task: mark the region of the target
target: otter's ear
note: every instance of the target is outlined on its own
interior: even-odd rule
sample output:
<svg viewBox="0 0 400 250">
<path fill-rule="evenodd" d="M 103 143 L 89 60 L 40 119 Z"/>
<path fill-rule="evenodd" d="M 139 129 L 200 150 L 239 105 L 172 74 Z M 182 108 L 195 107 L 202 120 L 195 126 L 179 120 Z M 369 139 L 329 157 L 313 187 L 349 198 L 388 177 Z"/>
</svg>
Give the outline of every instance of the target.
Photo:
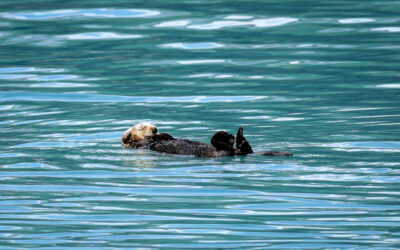
<svg viewBox="0 0 400 250">
<path fill-rule="evenodd" d="M 231 151 L 233 150 L 234 138 L 234 136 L 233 135 L 228 133 L 225 131 L 219 131 L 215 133 L 211 140 L 211 144 L 218 150 L 222 150 Z"/>
</svg>

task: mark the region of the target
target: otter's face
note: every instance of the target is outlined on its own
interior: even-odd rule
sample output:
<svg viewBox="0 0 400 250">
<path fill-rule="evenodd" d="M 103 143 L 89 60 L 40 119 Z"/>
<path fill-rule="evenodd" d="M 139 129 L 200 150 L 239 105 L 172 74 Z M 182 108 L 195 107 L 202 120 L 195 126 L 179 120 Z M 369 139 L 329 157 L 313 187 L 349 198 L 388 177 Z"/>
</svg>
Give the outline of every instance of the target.
<svg viewBox="0 0 400 250">
<path fill-rule="evenodd" d="M 144 137 L 156 134 L 158 131 L 157 127 L 153 125 L 145 123 L 141 123 L 136 125 L 125 131 L 122 138 L 122 142 L 124 146 L 129 146 L 134 142 L 142 140 Z"/>
</svg>

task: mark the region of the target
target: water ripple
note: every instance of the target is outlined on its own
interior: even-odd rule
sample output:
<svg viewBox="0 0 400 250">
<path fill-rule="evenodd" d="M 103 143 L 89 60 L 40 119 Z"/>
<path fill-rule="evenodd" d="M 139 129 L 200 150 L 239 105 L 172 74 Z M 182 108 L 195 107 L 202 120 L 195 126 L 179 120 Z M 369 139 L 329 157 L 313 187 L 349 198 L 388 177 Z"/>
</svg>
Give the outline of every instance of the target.
<svg viewBox="0 0 400 250">
<path fill-rule="evenodd" d="M 379 28 L 375 28 L 371 29 L 371 31 L 382 32 L 386 32 L 395 33 L 400 32 L 400 27 L 381 27 Z"/>
<path fill-rule="evenodd" d="M 85 147 L 90 146 L 95 144 L 91 143 L 73 142 L 32 142 L 30 143 L 21 144 L 11 147 L 14 148 L 68 148 L 81 147 Z"/>
<path fill-rule="evenodd" d="M 340 147 L 347 148 L 345 147 L 363 148 L 367 148 L 386 149 L 400 149 L 400 142 L 390 141 L 383 141 L 379 142 L 373 141 L 375 142 L 348 142 L 338 143 L 328 144 L 329 146 L 336 147 Z"/>
<path fill-rule="evenodd" d="M 60 169 L 59 167 L 53 166 L 47 164 L 39 163 L 18 163 L 16 164 L 15 164 L 4 166 L 4 168 L 13 169 L 28 169 L 32 168 L 37 169 Z"/>
<path fill-rule="evenodd" d="M 350 24 L 367 23 L 374 22 L 375 20 L 371 18 L 345 18 L 347 19 L 342 19 L 338 20 L 339 23 L 344 24 Z"/>
<path fill-rule="evenodd" d="M 0 68 L 0 74 L 9 73 L 34 72 L 53 73 L 58 73 L 67 71 L 66 69 L 60 68 L 47 68 L 29 67 L 7 67 L 3 68 Z"/>
<path fill-rule="evenodd" d="M 225 17 L 224 18 L 224 19 L 228 19 L 241 20 L 245 20 L 253 18 L 252 16 L 244 15 L 230 15 Z"/>
<path fill-rule="evenodd" d="M 65 35 L 57 36 L 56 38 L 71 40 L 98 40 L 117 39 L 133 39 L 142 38 L 143 36 L 144 35 L 130 34 L 120 34 L 112 32 L 87 32 L 89 33 L 84 33 Z"/>
<path fill-rule="evenodd" d="M 137 195 L 162 196 L 174 196 L 181 197 L 190 196 L 188 197 L 197 196 L 203 196 L 207 197 L 212 196 L 221 197 L 244 195 L 254 195 L 261 194 L 261 192 L 248 190 L 222 189 L 218 189 L 185 187 L 171 187 L 149 188 L 137 188 L 115 187 L 107 187 L 107 191 L 101 186 L 86 186 L 54 185 L 23 185 L 19 186 L 13 185 L 0 185 L 0 190 L 7 191 L 20 191 L 43 192 L 67 192 L 78 193 L 82 192 L 89 193 L 123 193 Z"/>
<path fill-rule="evenodd" d="M 0 14 L 3 18 L 23 20 L 31 20 L 36 21 L 63 18 L 78 18 L 76 17 L 85 18 L 137 18 L 150 17 L 160 15 L 159 11 L 146 10 L 140 9 L 124 9 L 102 8 L 96 9 L 71 9 L 42 11 L 24 12 L 8 13 L 4 13 Z"/>
<path fill-rule="evenodd" d="M 328 147 L 332 147 L 336 149 L 337 150 L 341 150 L 350 152 L 354 152 L 369 151 L 385 153 L 400 152 L 400 142 L 392 141 L 374 141 L 370 142 L 366 141 L 364 142 L 347 142 L 337 143 L 325 144 L 322 146 Z"/>
<path fill-rule="evenodd" d="M 168 21 L 162 22 L 158 24 L 154 25 L 154 27 L 162 27 L 160 28 L 169 27 L 183 27 L 187 26 L 190 22 L 189 20 L 175 20 L 173 21 Z"/>
<path fill-rule="evenodd" d="M 208 49 L 221 48 L 225 46 L 223 44 L 215 43 L 171 43 L 167 44 L 161 45 L 162 48 L 170 48 L 187 49 Z"/>
<path fill-rule="evenodd" d="M 178 102 L 193 102 L 197 103 L 222 102 L 233 102 L 252 101 L 264 99 L 274 101 L 279 101 L 279 98 L 263 96 L 193 96 L 171 97 L 160 97 L 150 96 L 146 97 L 134 96 L 121 96 L 111 95 L 89 94 L 82 94 L 78 93 L 74 94 L 70 93 L 66 94 L 50 93 L 24 92 L 0 91 L 0 102 L 15 101 L 47 101 L 70 102 L 91 102 L 116 103 L 125 102 L 136 103 L 140 102 L 149 103 Z"/>
<path fill-rule="evenodd" d="M 396 83 L 392 84 L 384 84 L 376 85 L 377 88 L 400 88 L 400 83 Z"/>
<path fill-rule="evenodd" d="M 192 25 L 186 26 L 190 29 L 207 30 L 211 30 L 225 28 L 229 27 L 248 26 L 253 26 L 257 28 L 266 28 L 271 27 L 280 26 L 298 21 L 298 20 L 299 19 L 295 18 L 277 17 L 279 18 L 261 19 L 256 19 L 249 21 L 214 21 L 210 23 Z"/>
</svg>

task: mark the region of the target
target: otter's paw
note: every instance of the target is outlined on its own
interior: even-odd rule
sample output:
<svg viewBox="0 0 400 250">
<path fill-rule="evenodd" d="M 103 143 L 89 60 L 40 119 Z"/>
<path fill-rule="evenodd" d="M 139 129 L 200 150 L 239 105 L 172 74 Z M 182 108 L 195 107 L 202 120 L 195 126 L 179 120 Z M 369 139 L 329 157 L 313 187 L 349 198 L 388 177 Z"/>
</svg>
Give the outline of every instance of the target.
<svg viewBox="0 0 400 250">
<path fill-rule="evenodd" d="M 236 148 L 237 146 L 236 154 L 241 155 L 245 155 L 253 153 L 252 147 L 250 145 L 246 139 L 243 135 L 243 129 L 241 126 L 238 130 L 236 138 Z"/>
<path fill-rule="evenodd" d="M 211 140 L 211 144 L 218 150 L 222 150 L 231 151 L 233 150 L 234 138 L 234 136 L 233 135 L 228 133 L 225 131 L 219 131 L 215 133 Z"/>
</svg>

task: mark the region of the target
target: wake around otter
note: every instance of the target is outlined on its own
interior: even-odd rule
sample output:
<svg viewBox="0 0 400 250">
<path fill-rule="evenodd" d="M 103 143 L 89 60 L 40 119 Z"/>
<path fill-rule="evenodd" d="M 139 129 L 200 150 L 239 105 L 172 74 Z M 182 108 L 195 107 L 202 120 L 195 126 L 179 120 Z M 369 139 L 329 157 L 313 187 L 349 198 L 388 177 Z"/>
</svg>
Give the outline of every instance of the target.
<svg viewBox="0 0 400 250">
<path fill-rule="evenodd" d="M 219 131 L 215 133 L 211 139 L 211 144 L 204 143 L 185 139 L 177 139 L 167 133 L 158 133 L 157 127 L 153 125 L 145 123 L 140 123 L 125 131 L 122 138 L 122 142 L 125 147 L 130 147 L 136 149 L 148 149 L 153 151 L 171 154 L 188 155 L 193 155 L 197 157 L 215 157 L 226 156 L 245 155 L 252 154 L 253 152 L 252 148 L 246 139 L 243 135 L 243 129 L 241 126 L 238 130 L 236 138 L 236 147 L 234 147 L 235 137 L 225 131 Z M 293 154 L 287 152 L 271 151 L 260 153 L 258 155 L 278 156 L 293 155 Z"/>
</svg>

